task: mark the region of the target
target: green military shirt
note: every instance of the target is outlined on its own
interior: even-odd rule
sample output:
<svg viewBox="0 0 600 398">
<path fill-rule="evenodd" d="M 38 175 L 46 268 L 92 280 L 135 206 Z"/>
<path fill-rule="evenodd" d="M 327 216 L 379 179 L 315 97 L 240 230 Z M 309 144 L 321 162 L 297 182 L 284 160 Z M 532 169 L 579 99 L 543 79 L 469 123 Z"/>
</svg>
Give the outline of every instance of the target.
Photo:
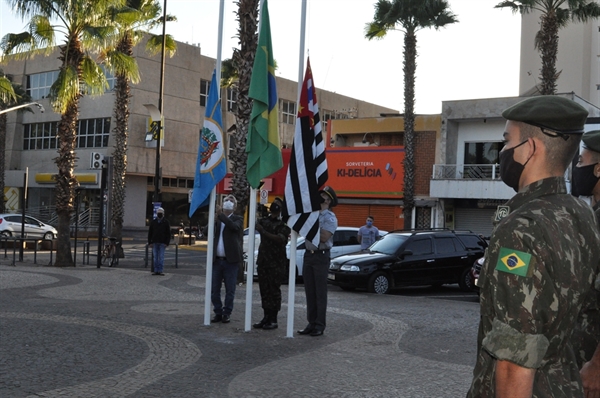
<svg viewBox="0 0 600 398">
<path fill-rule="evenodd" d="M 289 227 L 281 219 L 277 219 L 270 216 L 261 219 L 257 222 L 264 228 L 265 231 L 283 238 L 284 242 L 279 242 L 268 238 L 262 235 L 257 258 L 257 267 L 270 268 L 279 268 L 284 269 L 287 263 L 286 246 L 287 240 L 291 231 Z"/>
<path fill-rule="evenodd" d="M 596 275 L 595 288 L 587 295 L 581 310 L 577 324 L 573 334 L 572 344 L 577 357 L 578 365 L 580 370 L 584 363 L 589 361 L 592 357 L 597 347 L 600 343 L 600 275 Z M 600 203 L 594 207 L 598 226 L 600 229 Z"/>
<path fill-rule="evenodd" d="M 485 262 L 479 278 L 481 315 L 479 330 L 477 359 L 473 381 L 467 397 L 493 397 L 495 393 L 495 360 L 506 360 L 523 367 L 537 369 L 533 389 L 533 397 L 570 397 L 583 395 L 582 385 L 570 339 L 585 296 L 591 289 L 600 262 L 600 237 L 591 208 L 582 201 L 566 194 L 564 178 L 552 177 L 530 184 L 517 194 L 504 206 L 499 207 Z"/>
</svg>

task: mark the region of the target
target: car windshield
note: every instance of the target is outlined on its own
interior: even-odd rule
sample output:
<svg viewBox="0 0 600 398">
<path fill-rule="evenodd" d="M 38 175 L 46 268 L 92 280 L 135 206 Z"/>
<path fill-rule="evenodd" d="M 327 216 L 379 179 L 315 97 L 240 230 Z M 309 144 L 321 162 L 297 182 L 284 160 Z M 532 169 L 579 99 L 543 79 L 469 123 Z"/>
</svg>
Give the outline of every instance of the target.
<svg viewBox="0 0 600 398">
<path fill-rule="evenodd" d="M 409 236 L 396 234 L 387 234 L 379 240 L 372 244 L 369 248 L 370 251 L 392 255 L 396 254 L 401 245 L 409 238 Z"/>
</svg>

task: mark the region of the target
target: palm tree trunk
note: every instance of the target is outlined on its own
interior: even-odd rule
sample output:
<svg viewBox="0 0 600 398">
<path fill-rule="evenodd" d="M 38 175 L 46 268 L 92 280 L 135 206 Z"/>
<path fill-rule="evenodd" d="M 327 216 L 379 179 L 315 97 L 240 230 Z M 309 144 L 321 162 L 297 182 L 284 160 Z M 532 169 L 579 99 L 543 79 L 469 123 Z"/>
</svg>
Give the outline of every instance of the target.
<svg viewBox="0 0 600 398">
<path fill-rule="evenodd" d="M 70 221 L 74 208 L 75 190 L 77 183 L 74 173 L 76 159 L 76 138 L 79 102 L 82 95 L 80 91 L 76 97 L 68 103 L 59 123 L 58 128 L 58 156 L 55 160 L 58 170 L 55 195 L 56 199 L 56 211 L 58 216 L 57 235 L 57 248 L 55 266 L 74 266 L 70 243 Z M 76 69 L 81 75 L 80 66 L 83 55 L 79 41 L 73 40 L 61 48 L 60 60 L 67 63 L 62 67 L 70 67 Z"/>
<path fill-rule="evenodd" d="M 552 95 L 556 93 L 557 80 L 559 74 L 556 70 L 556 64 L 559 38 L 558 33 L 559 28 L 558 26 L 556 13 L 551 9 L 548 13 L 541 15 L 540 22 L 541 27 L 539 35 L 540 41 L 538 45 L 540 49 L 542 62 L 540 91 L 542 95 Z"/>
<path fill-rule="evenodd" d="M 237 15 L 239 23 L 238 31 L 240 48 L 235 50 L 233 56 L 233 62 L 238 72 L 239 79 L 237 84 L 238 94 L 236 117 L 235 148 L 231 159 L 233 172 L 232 191 L 238 202 L 236 213 L 244 215 L 249 199 L 249 186 L 246 176 L 247 155 L 245 149 L 249 122 L 252 109 L 252 102 L 249 98 L 248 94 L 257 45 L 257 24 L 259 0 L 239 0 Z"/>
<path fill-rule="evenodd" d="M 118 241 L 121 241 L 124 215 L 124 207 L 126 195 L 125 176 L 127 164 L 128 122 L 130 113 L 129 108 L 131 95 L 129 81 L 125 75 L 117 73 L 115 87 L 115 104 L 114 113 L 116 124 L 113 131 L 115 139 L 115 146 L 113 152 L 113 185 L 111 203 L 112 201 L 112 236 L 116 237 Z M 133 42 L 130 36 L 126 35 L 118 45 L 117 50 L 130 56 L 133 54 Z"/>
<path fill-rule="evenodd" d="M 403 212 L 404 218 L 404 229 L 410 229 L 412 225 L 412 211 L 414 207 L 414 182 L 415 174 L 414 143 L 414 132 L 415 116 L 414 112 L 415 98 L 416 49 L 417 41 L 414 30 L 408 30 L 405 35 L 404 42 L 404 65 L 403 69 L 404 75 L 404 104 L 405 108 L 404 113 L 405 138 L 404 181 L 404 208 Z"/>
</svg>

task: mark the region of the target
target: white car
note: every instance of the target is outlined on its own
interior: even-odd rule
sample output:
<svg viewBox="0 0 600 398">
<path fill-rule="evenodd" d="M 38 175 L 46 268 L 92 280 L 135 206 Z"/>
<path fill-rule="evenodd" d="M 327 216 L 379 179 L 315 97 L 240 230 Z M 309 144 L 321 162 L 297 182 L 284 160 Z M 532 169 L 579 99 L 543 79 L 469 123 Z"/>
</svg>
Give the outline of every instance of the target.
<svg viewBox="0 0 600 398">
<path fill-rule="evenodd" d="M 24 232 L 26 238 L 40 238 L 46 240 L 51 240 L 57 238 L 57 230 L 53 227 L 29 216 L 25 216 Z M 21 237 L 22 215 L 18 214 L 0 214 L 0 235 L 6 237 Z"/>
<path fill-rule="evenodd" d="M 333 236 L 333 246 L 330 253 L 331 258 L 360 251 L 360 244 L 357 238 L 359 228 L 342 226 L 337 228 Z M 296 275 L 300 278 L 303 274 L 303 262 L 305 250 L 305 241 L 304 237 L 298 237 L 296 255 Z M 258 248 L 260 244 L 260 234 L 256 233 L 255 238 L 254 276 L 257 276 L 256 267 L 256 257 L 258 253 Z M 243 248 L 245 257 L 248 250 L 248 229 L 245 229 L 244 233 Z M 289 260 L 290 257 L 290 241 L 286 247 L 286 255 Z M 380 236 L 387 234 L 387 231 L 380 230 Z M 245 269 L 247 269 L 247 263 L 245 260 Z"/>
</svg>

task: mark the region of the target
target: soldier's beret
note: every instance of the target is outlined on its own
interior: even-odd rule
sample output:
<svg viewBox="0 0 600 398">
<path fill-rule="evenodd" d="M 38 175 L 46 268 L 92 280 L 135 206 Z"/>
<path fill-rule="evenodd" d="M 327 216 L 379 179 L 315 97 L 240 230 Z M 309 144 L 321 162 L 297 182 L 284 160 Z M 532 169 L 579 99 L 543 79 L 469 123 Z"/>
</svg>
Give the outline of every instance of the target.
<svg viewBox="0 0 600 398">
<path fill-rule="evenodd" d="M 583 142 L 585 147 L 590 150 L 600 153 L 600 130 L 593 130 L 595 131 L 590 131 L 583 134 L 582 139 Z"/>
<path fill-rule="evenodd" d="M 565 134 L 582 134 L 585 122 L 589 112 L 582 106 L 571 100 L 563 97 L 551 95 L 545 95 L 528 98 L 506 109 L 501 115 L 506 119 L 526 123 L 538 127 Z"/>
</svg>

